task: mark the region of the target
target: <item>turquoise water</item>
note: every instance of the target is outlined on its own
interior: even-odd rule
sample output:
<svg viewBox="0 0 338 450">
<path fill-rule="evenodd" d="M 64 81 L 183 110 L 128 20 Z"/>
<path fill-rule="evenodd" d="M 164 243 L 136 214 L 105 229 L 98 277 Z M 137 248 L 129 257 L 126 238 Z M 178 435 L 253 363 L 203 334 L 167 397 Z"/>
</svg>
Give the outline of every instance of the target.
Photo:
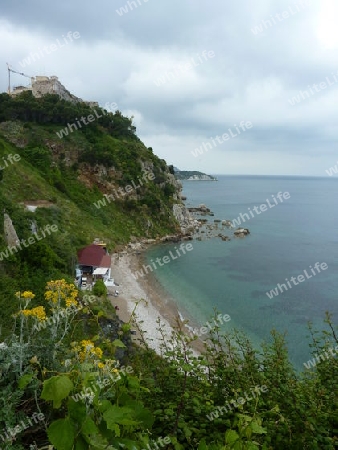
<svg viewBox="0 0 338 450">
<path fill-rule="evenodd" d="M 252 232 L 248 237 L 224 242 L 217 238 L 200 242 L 193 240 L 193 250 L 152 272 L 164 288 L 175 300 L 181 313 L 198 325 L 202 325 L 212 316 L 214 306 L 222 313 L 231 315 L 231 320 L 223 329 L 234 327 L 244 330 L 255 344 L 269 339 L 271 328 L 286 333 L 290 357 L 294 364 L 299 367 L 310 358 L 307 322 L 311 321 L 321 329 L 326 310 L 332 312 L 336 323 L 338 316 L 338 260 L 337 256 L 338 242 L 338 178 L 271 177 L 249 176 L 218 176 L 219 182 L 185 182 L 183 192 L 187 197 L 186 206 L 194 206 L 204 203 L 215 213 L 215 217 L 207 217 L 212 224 L 215 218 L 232 220 L 268 200 L 273 204 L 272 196 L 280 192 L 289 192 L 291 197 L 259 215 L 255 214 L 242 225 Z M 328 269 L 270 300 L 265 293 L 280 283 L 286 282 L 284 278 L 297 277 L 317 262 L 328 264 Z M 151 248 L 147 255 L 147 261 L 168 255 L 170 250 L 174 251 L 178 244 L 167 244 Z M 232 235 L 230 230 L 225 229 L 224 234 Z"/>
</svg>

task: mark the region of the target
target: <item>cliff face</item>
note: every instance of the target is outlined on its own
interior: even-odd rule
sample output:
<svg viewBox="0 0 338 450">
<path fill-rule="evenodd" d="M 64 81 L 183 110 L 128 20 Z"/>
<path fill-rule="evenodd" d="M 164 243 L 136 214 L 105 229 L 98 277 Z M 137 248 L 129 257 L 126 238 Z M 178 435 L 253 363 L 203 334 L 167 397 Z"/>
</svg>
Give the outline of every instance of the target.
<svg viewBox="0 0 338 450">
<path fill-rule="evenodd" d="M 3 171 L 4 180 L 1 184 L 1 203 L 11 215 L 11 207 L 33 201 L 48 201 L 54 206 L 45 211 L 44 215 L 52 217 L 52 212 L 58 211 L 59 229 L 65 229 L 85 244 L 100 236 L 113 245 L 129 242 L 130 236 L 143 237 L 150 239 L 179 232 L 179 226 L 173 213 L 173 205 L 180 202 L 180 186 L 164 160 L 160 159 L 138 139 L 131 121 L 119 112 L 106 114 L 95 122 L 60 137 L 59 131 L 66 128 L 65 123 L 73 123 L 70 116 L 83 117 L 91 111 L 88 106 L 81 104 L 75 105 L 61 101 L 55 96 L 47 96 L 37 99 L 24 92 L 24 103 L 20 97 L 11 98 L 6 94 L 0 94 L 0 155 L 19 153 L 21 159 L 16 165 Z"/>
<path fill-rule="evenodd" d="M 185 179 L 188 181 L 215 181 L 215 178 L 209 175 L 203 174 L 199 175 L 192 175 Z"/>
<path fill-rule="evenodd" d="M 194 233 L 199 227 L 199 222 L 195 219 L 194 218 L 186 207 L 182 204 L 174 204 L 173 207 L 173 211 L 175 219 L 179 222 L 181 230 L 182 235 L 188 235 Z"/>
</svg>

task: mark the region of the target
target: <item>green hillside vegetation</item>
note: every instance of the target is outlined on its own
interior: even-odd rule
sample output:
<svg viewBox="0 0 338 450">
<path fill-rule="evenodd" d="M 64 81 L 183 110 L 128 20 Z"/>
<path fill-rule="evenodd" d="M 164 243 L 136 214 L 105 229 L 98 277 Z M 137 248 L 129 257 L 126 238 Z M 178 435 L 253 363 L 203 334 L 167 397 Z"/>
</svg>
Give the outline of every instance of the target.
<svg viewBox="0 0 338 450">
<path fill-rule="evenodd" d="M 5 94 L 0 94 L 0 166 L 5 168 L 0 172 L 0 208 L 9 214 L 20 239 L 27 239 L 31 234 L 31 221 L 35 223 L 38 230 L 52 224 L 57 225 L 58 230 L 37 243 L 14 254 L 0 264 L 0 293 L 4 295 L 0 303 L 9 301 L 10 307 L 4 308 L 3 333 L 8 332 L 8 319 L 13 311 L 13 292 L 22 289 L 29 289 L 41 294 L 47 281 L 54 278 L 68 277 L 73 280 L 77 249 L 91 243 L 96 236 L 106 241 L 111 252 L 118 244 L 127 244 L 132 236 L 151 238 L 179 231 L 172 214 L 173 194 L 178 192 L 166 163 L 154 155 L 151 149 L 147 149 L 137 137 L 131 119 L 122 116 L 120 112 L 106 114 L 101 118 L 61 139 L 55 134 L 65 125 L 73 123 L 76 119 L 91 114 L 92 110 L 84 104 L 72 105 L 51 94 L 38 100 L 29 93 L 25 93 L 15 99 Z M 29 212 L 24 207 L 24 203 L 47 201 L 50 207 L 37 208 L 35 212 Z M 0 226 L 0 252 L 7 250 L 3 234 L 3 220 Z M 94 204 L 115 192 L 113 200 L 98 208 Z M 20 155 L 20 160 L 5 167 L 9 154 Z M 133 182 L 138 187 L 129 194 L 125 193 L 124 187 Z M 149 168 L 155 178 L 150 180 L 144 177 L 143 167 Z M 120 187 L 125 195 L 119 194 Z"/>
<path fill-rule="evenodd" d="M 184 335 L 180 323 L 172 336 L 163 336 L 161 358 L 148 347 L 141 326 L 131 320 L 126 325 L 120 321 L 101 284 L 90 296 L 77 291 L 72 283 L 77 249 L 90 243 L 96 237 L 106 240 L 110 250 L 128 242 L 132 236 L 152 238 L 179 231 L 172 214 L 172 206 L 178 193 L 172 170 L 138 139 L 132 120 L 119 112 L 106 114 L 96 121 L 60 139 L 56 132 L 83 116 L 91 115 L 92 110 L 85 105 L 73 105 L 50 95 L 36 100 L 29 93 L 13 99 L 6 94 L 0 94 L 0 165 L 4 166 L 9 154 L 20 155 L 20 160 L 0 170 L 0 206 L 10 215 L 20 240 L 32 236 L 32 223 L 39 233 L 48 225 L 56 225 L 58 231 L 0 261 L 0 305 L 1 309 L 0 370 L 0 448 L 7 450 L 49 450 L 51 445 L 58 450 L 174 450 L 282 450 L 286 449 L 333 450 L 338 446 L 338 331 L 328 314 L 320 334 L 311 329 L 314 364 L 302 373 L 296 372 L 290 362 L 283 337 L 272 331 L 271 341 L 258 350 L 254 349 L 248 339 L 240 333 L 223 334 L 217 326 L 211 331 L 202 354 L 197 357 L 191 349 L 193 339 Z M 134 182 L 144 174 L 144 169 L 151 170 L 155 178 L 126 195 L 96 206 L 103 196 Z M 131 342 L 130 327 L 140 327 L 141 341 L 139 347 Z M 30 213 L 23 204 L 43 201 L 43 206 Z M 7 250 L 2 220 L 0 234 L 0 253 Z"/>
</svg>

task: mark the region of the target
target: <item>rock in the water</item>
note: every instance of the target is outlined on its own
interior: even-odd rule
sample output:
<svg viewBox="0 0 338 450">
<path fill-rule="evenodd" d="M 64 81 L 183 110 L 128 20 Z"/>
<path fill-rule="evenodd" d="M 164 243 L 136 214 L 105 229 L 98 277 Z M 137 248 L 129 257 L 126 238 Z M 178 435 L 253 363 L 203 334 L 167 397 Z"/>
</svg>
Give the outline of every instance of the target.
<svg viewBox="0 0 338 450">
<path fill-rule="evenodd" d="M 229 220 L 223 220 L 222 223 L 222 225 L 228 227 L 228 228 L 232 228 L 232 222 Z"/>
<path fill-rule="evenodd" d="M 238 237 L 243 237 L 249 234 L 250 234 L 250 233 L 249 229 L 245 228 L 238 228 L 238 229 L 234 231 L 234 235 Z"/>
</svg>

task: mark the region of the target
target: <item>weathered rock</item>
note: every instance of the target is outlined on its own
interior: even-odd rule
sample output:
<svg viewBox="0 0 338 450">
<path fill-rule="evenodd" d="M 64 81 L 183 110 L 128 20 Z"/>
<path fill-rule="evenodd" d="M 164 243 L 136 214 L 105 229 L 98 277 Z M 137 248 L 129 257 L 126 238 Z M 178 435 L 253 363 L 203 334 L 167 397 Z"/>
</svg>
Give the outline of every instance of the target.
<svg viewBox="0 0 338 450">
<path fill-rule="evenodd" d="M 155 244 L 157 242 L 156 239 L 145 239 L 143 242 L 143 243 L 148 245 Z"/>
<path fill-rule="evenodd" d="M 169 235 L 167 236 L 166 236 L 162 238 L 161 239 L 162 242 L 175 242 L 175 243 L 180 241 L 181 240 L 181 236 L 177 235 Z"/>
<path fill-rule="evenodd" d="M 186 205 L 180 204 L 174 204 L 173 207 L 173 213 L 176 219 L 179 223 L 181 228 L 181 232 L 183 236 L 184 235 L 190 234 L 196 231 L 199 227 L 199 222 L 190 214 L 189 209 L 184 206 Z"/>
<path fill-rule="evenodd" d="M 245 228 L 238 228 L 238 229 L 234 231 L 234 235 L 238 237 L 243 237 L 249 234 L 250 234 L 250 233 L 249 229 Z"/>
<path fill-rule="evenodd" d="M 143 248 L 141 243 L 139 242 L 135 243 L 129 243 L 128 246 L 131 250 L 139 251 L 140 250 Z"/>
<path fill-rule="evenodd" d="M 222 225 L 228 227 L 228 228 L 232 228 L 232 222 L 229 220 L 222 220 Z"/>
</svg>

